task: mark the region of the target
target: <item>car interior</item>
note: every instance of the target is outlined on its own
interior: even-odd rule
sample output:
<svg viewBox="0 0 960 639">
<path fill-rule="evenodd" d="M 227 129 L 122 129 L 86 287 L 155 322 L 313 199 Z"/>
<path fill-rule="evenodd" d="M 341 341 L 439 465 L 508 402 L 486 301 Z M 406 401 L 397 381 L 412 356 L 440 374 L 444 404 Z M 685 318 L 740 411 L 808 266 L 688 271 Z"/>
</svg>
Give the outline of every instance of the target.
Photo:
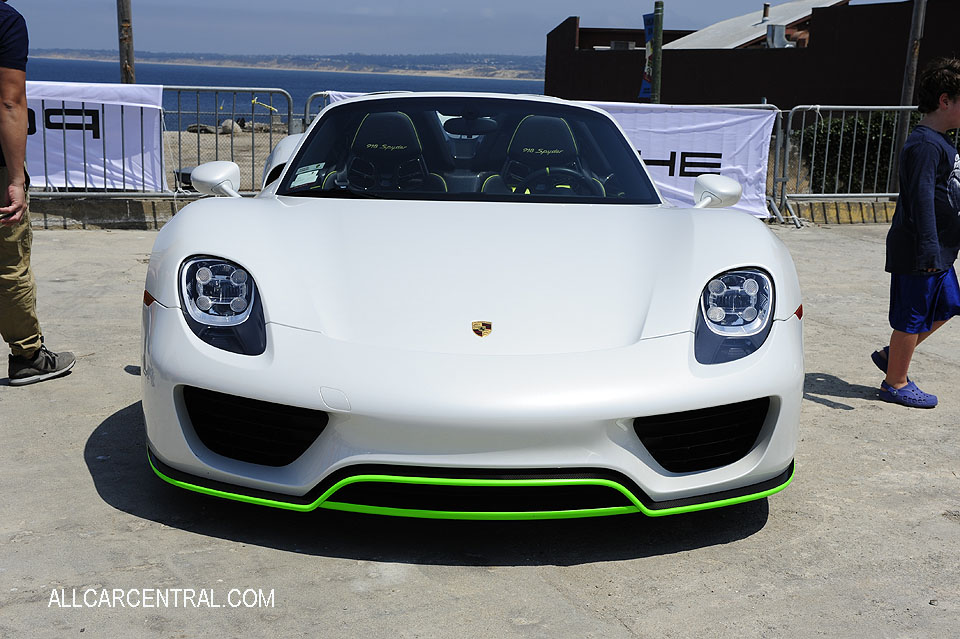
<svg viewBox="0 0 960 639">
<path fill-rule="evenodd" d="M 589 200 L 653 203 L 660 202 L 634 151 L 611 122 L 601 115 L 579 109 L 548 104 L 537 112 L 529 112 L 541 103 L 498 99 L 402 100 L 363 101 L 333 109 L 314 129 L 294 160 L 277 194 L 335 196 L 341 191 L 380 197 L 415 195 L 426 198 L 489 200 Z"/>
</svg>

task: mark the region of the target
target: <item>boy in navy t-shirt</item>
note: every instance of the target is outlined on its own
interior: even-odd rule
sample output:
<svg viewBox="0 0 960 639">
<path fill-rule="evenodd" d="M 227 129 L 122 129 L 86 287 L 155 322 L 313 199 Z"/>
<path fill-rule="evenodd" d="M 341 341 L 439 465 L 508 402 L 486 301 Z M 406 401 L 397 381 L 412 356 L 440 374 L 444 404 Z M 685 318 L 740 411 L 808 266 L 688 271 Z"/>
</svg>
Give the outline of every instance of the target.
<svg viewBox="0 0 960 639">
<path fill-rule="evenodd" d="M 872 360 L 887 375 L 880 387 L 880 399 L 912 407 L 931 408 L 937 404 L 937 397 L 922 391 L 906 376 L 915 348 L 954 315 L 960 315 L 960 288 L 954 266 L 960 246 L 960 154 L 944 133 L 960 127 L 960 59 L 937 59 L 923 71 L 918 84 L 919 111 L 925 115 L 907 139 L 900 156 L 900 195 L 886 242 L 886 271 L 891 273 L 889 320 L 893 329 L 889 346 L 873 353 Z"/>
</svg>

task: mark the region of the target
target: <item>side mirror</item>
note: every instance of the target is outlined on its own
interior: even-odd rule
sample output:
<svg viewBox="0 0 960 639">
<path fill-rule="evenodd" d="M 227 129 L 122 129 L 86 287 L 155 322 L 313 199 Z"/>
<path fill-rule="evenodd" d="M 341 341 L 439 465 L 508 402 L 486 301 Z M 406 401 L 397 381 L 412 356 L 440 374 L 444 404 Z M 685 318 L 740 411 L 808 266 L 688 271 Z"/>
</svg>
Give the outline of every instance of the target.
<svg viewBox="0 0 960 639">
<path fill-rule="evenodd" d="M 240 183 L 240 169 L 236 163 L 228 161 L 214 161 L 198 165 L 191 173 L 191 181 L 194 188 L 201 193 L 208 195 L 236 197 L 241 197 L 238 191 Z"/>
<path fill-rule="evenodd" d="M 716 174 L 704 174 L 697 177 L 694 186 L 694 197 L 695 203 L 694 208 L 708 208 L 729 207 L 735 205 L 742 196 L 742 187 L 738 182 L 728 177 Z"/>
</svg>

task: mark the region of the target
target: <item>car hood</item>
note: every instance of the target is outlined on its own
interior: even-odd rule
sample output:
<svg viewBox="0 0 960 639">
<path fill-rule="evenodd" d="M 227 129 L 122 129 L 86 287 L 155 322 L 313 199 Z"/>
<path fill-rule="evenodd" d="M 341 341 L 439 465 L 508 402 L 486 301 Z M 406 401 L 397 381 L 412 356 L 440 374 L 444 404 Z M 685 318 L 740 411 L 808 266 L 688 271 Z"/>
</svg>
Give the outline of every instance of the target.
<svg viewBox="0 0 960 639">
<path fill-rule="evenodd" d="M 561 353 L 617 348 L 650 338 L 693 330 L 701 289 L 714 274 L 735 266 L 756 265 L 773 272 L 781 269 L 780 258 L 771 247 L 779 241 L 758 221 L 743 213 L 659 208 L 654 206 L 358 200 L 288 198 L 208 199 L 188 206 L 160 232 L 151 262 L 147 288 L 165 306 L 180 306 L 175 276 L 183 259 L 192 255 L 216 255 L 238 263 L 252 273 L 263 302 L 266 321 L 322 333 L 332 339 L 387 348 L 450 353 L 503 354 Z M 730 258 L 738 254 L 735 243 L 754 246 L 748 263 Z M 474 322 L 489 322 L 490 334 L 480 338 L 474 331 Z"/>
</svg>

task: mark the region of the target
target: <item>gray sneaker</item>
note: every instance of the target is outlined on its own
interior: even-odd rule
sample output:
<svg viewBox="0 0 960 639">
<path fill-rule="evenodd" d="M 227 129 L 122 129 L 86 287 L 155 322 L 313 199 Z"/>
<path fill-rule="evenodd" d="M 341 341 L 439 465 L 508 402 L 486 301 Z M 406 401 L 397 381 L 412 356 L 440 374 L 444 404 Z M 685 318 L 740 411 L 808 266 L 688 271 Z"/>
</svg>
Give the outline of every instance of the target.
<svg viewBox="0 0 960 639">
<path fill-rule="evenodd" d="M 9 384 L 13 386 L 26 385 L 53 378 L 66 374 L 76 363 L 74 355 L 69 352 L 54 353 L 48 350 L 44 345 L 30 358 L 10 355 L 8 359 L 8 368 Z"/>
</svg>

